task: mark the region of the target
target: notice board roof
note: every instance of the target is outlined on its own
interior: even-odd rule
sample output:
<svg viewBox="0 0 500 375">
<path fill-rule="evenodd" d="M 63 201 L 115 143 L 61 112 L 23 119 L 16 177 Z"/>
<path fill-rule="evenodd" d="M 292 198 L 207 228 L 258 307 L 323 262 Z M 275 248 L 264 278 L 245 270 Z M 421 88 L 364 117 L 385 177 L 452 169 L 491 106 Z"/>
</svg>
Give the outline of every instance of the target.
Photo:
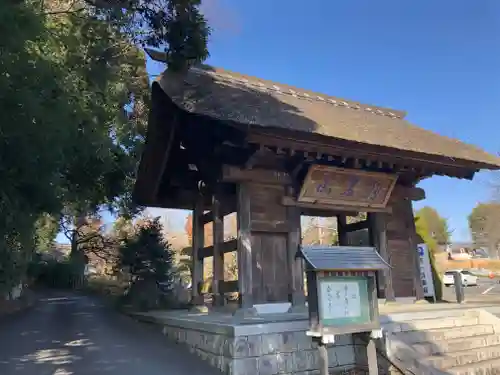
<svg viewBox="0 0 500 375">
<path fill-rule="evenodd" d="M 374 247 L 361 247 L 339 246 L 314 245 L 312 246 L 301 246 L 300 251 L 300 255 L 306 262 L 309 269 L 320 270 L 380 270 L 392 268 L 378 253 Z"/>
</svg>

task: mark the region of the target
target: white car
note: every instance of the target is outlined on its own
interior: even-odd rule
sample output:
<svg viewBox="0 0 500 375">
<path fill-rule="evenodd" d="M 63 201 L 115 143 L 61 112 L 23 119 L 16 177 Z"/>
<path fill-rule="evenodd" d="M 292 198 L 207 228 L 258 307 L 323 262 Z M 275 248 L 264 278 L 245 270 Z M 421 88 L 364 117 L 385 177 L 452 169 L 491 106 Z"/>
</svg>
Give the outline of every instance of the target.
<svg viewBox="0 0 500 375">
<path fill-rule="evenodd" d="M 443 284 L 448 287 L 454 285 L 454 278 L 455 272 L 459 272 L 461 276 L 463 286 L 476 286 L 477 284 L 478 277 L 474 275 L 470 272 L 467 270 L 451 270 L 446 272 L 445 273 L 443 279 Z"/>
</svg>

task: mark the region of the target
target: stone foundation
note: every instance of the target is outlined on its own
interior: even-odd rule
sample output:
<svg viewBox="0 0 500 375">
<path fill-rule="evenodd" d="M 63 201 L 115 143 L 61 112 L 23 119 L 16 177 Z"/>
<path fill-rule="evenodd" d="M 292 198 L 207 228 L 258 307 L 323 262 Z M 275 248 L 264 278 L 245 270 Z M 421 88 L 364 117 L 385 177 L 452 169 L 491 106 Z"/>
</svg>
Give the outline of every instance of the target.
<svg viewBox="0 0 500 375">
<path fill-rule="evenodd" d="M 264 327 L 260 324 L 252 330 L 251 326 L 243 326 L 247 334 L 229 334 L 223 330 L 214 330 L 212 326 L 210 332 L 202 330 L 202 326 L 196 329 L 170 325 L 164 325 L 163 333 L 170 339 L 187 346 L 191 352 L 195 353 L 225 374 L 232 375 L 275 375 L 279 374 L 288 375 L 314 375 L 319 373 L 318 352 L 310 337 L 306 337 L 306 321 L 303 330 L 294 330 L 282 332 L 273 332 L 273 325 L 279 325 L 282 329 L 284 322 L 277 323 L 266 323 Z M 329 347 L 329 358 L 331 374 L 341 374 L 354 368 L 356 361 L 355 349 L 351 335 L 338 336 L 336 343 Z M 293 325 L 297 325 L 296 320 Z"/>
</svg>

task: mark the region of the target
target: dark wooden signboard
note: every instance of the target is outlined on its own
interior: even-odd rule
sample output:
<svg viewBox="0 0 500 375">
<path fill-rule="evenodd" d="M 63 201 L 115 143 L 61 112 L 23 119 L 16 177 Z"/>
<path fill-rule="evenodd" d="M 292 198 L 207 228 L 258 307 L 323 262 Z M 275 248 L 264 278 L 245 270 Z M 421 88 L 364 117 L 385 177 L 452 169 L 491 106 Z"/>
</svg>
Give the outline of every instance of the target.
<svg viewBox="0 0 500 375">
<path fill-rule="evenodd" d="M 304 202 L 346 206 L 384 208 L 386 206 L 397 179 L 397 175 L 393 175 L 382 173 L 353 170 L 324 166 L 317 165 L 311 167 L 304 181 L 298 200 L 300 202 Z"/>
</svg>

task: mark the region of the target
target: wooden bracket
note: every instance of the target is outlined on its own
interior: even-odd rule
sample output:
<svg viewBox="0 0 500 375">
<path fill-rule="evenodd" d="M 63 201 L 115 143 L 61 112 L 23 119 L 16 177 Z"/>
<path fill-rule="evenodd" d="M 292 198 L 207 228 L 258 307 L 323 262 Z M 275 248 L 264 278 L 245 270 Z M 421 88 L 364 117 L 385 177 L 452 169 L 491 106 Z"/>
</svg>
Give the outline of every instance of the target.
<svg viewBox="0 0 500 375">
<path fill-rule="evenodd" d="M 264 155 L 269 153 L 270 154 L 273 152 L 268 148 L 266 146 L 260 145 L 260 147 L 254 151 L 245 164 L 245 169 L 249 170 L 253 168 L 258 161 L 260 157 L 264 156 Z"/>
</svg>

